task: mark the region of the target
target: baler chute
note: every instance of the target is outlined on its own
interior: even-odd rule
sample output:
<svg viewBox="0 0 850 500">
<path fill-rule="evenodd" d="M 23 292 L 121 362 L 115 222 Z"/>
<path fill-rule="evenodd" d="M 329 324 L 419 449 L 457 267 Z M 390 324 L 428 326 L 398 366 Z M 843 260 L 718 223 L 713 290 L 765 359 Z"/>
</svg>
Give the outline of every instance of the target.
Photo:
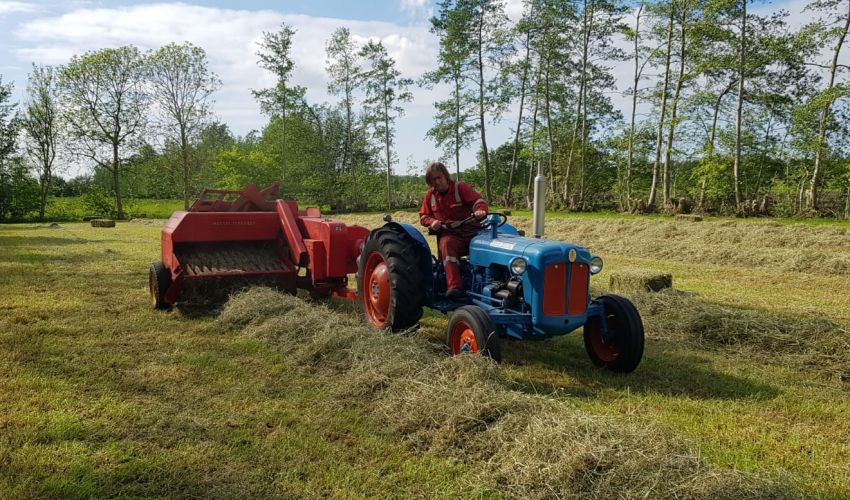
<svg viewBox="0 0 850 500">
<path fill-rule="evenodd" d="M 164 309 L 182 300 L 183 292 L 193 285 L 209 284 L 216 288 L 232 288 L 232 284 L 259 282 L 274 285 L 293 294 L 300 287 L 316 297 L 336 295 L 350 297 L 354 294 L 347 288 L 347 275 L 356 272 L 356 260 L 360 247 L 369 231 L 359 226 L 350 226 L 323 218 L 317 208 L 300 209 L 295 201 L 275 199 L 279 189 L 277 184 L 263 190 L 251 185 L 241 191 L 219 190 L 205 190 L 188 211 L 176 211 L 163 228 L 161 239 L 162 260 L 151 265 L 149 278 L 151 300 L 154 307 Z"/>
</svg>

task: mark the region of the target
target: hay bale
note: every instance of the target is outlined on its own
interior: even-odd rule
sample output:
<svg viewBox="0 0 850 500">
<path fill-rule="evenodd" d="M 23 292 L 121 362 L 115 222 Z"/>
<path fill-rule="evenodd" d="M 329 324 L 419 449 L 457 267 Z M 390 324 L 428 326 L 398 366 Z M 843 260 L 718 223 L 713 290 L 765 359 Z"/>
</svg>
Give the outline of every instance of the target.
<svg viewBox="0 0 850 500">
<path fill-rule="evenodd" d="M 679 220 L 684 220 L 692 222 L 699 222 L 703 220 L 702 216 L 697 214 L 689 214 L 682 213 L 674 215 L 676 216 L 674 217 Z"/>
<path fill-rule="evenodd" d="M 111 219 L 91 219 L 90 222 L 92 227 L 103 227 L 108 228 L 115 227 L 115 221 Z"/>
<path fill-rule="evenodd" d="M 672 274 L 655 270 L 641 269 L 626 269 L 610 273 L 609 287 L 612 292 L 632 294 L 642 292 L 656 292 L 666 289 L 672 288 Z"/>
</svg>

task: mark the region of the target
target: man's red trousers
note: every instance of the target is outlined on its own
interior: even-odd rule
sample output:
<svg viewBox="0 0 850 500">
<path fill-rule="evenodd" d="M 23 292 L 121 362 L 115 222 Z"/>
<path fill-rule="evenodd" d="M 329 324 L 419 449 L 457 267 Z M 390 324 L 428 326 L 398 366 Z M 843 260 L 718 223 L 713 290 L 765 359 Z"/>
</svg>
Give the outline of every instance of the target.
<svg viewBox="0 0 850 500">
<path fill-rule="evenodd" d="M 438 240 L 439 253 L 443 261 L 446 273 L 447 289 L 458 289 L 462 290 L 465 288 L 463 282 L 459 264 L 459 258 L 464 255 L 468 255 L 469 251 L 469 245 L 472 237 L 465 237 L 452 234 L 446 234 L 440 236 Z"/>
</svg>

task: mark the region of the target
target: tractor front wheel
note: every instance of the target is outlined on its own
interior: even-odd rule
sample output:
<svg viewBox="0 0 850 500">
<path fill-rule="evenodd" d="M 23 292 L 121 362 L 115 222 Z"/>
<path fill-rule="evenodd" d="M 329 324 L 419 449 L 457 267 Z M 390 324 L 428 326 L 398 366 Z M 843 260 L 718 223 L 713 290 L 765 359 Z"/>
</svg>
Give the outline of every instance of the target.
<svg viewBox="0 0 850 500">
<path fill-rule="evenodd" d="M 473 305 L 461 307 L 453 312 L 449 322 L 447 334 L 447 343 L 453 356 L 465 353 L 474 354 L 479 354 L 489 357 L 497 362 L 501 362 L 501 352 L 499 336 L 489 316 L 482 308 Z"/>
<path fill-rule="evenodd" d="M 164 310 L 169 308 L 170 304 L 166 303 L 165 299 L 165 295 L 171 285 L 171 276 L 169 271 L 162 262 L 158 261 L 151 264 L 149 272 L 149 288 L 151 304 L 156 309 Z"/>
<path fill-rule="evenodd" d="M 363 315 L 367 322 L 379 329 L 389 329 L 393 331 L 401 331 L 415 326 L 421 317 L 425 299 L 425 278 L 420 269 L 416 243 L 408 234 L 390 227 L 375 229 L 363 246 L 358 262 L 357 284 L 358 300 Z"/>
<path fill-rule="evenodd" d="M 645 336 L 642 321 L 638 312 L 632 302 L 625 298 L 615 295 L 602 295 L 597 300 L 603 307 L 609 336 L 602 336 L 600 316 L 590 316 L 584 328 L 584 342 L 587 353 L 591 360 L 596 366 L 603 367 L 615 372 L 626 373 L 634 371 L 639 364 L 643 356 Z"/>
</svg>

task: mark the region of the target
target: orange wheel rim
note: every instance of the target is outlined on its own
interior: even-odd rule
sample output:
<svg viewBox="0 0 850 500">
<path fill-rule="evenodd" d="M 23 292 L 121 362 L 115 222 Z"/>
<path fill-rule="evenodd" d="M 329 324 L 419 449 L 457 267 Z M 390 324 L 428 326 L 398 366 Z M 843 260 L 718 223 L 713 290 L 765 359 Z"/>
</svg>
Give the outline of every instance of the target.
<svg viewBox="0 0 850 500">
<path fill-rule="evenodd" d="M 364 293 L 364 310 L 369 321 L 378 328 L 384 328 L 389 314 L 391 299 L 390 272 L 380 252 L 373 252 L 367 258 L 364 271 L 362 289 Z"/>
<path fill-rule="evenodd" d="M 596 355 L 602 362 L 607 363 L 613 362 L 619 357 L 620 353 L 619 348 L 614 341 L 606 341 L 601 334 L 601 327 L 599 319 L 595 319 L 588 324 L 591 329 L 590 334 L 590 343 L 593 350 Z M 616 316 L 607 316 L 606 321 L 609 332 L 617 331 Z"/>
<path fill-rule="evenodd" d="M 459 321 L 452 327 L 451 336 L 451 344 L 452 354 L 456 355 L 464 353 L 479 353 L 479 348 L 473 329 L 464 321 Z"/>
</svg>

